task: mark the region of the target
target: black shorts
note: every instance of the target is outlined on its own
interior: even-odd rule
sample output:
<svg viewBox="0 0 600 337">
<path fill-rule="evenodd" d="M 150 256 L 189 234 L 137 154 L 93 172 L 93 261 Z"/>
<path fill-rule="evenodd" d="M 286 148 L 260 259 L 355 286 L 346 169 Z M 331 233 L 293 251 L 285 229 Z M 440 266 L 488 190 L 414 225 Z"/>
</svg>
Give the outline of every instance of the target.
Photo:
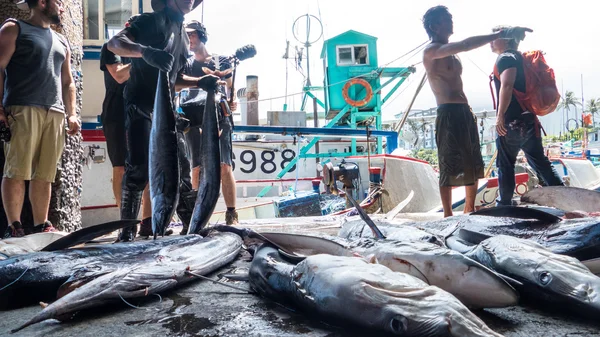
<svg viewBox="0 0 600 337">
<path fill-rule="evenodd" d="M 113 167 L 121 167 L 125 166 L 126 148 L 126 134 L 124 122 L 120 123 L 116 122 L 108 122 L 107 124 L 103 124 L 103 132 L 106 140 L 108 156 L 110 160 Z"/>
<path fill-rule="evenodd" d="M 484 165 L 481 153 L 478 130 L 475 117 L 468 104 L 443 104 L 438 107 L 436 122 L 436 143 L 438 148 L 439 174 L 440 177 L 439 182 L 440 186 L 466 186 L 475 184 L 477 180 L 484 177 Z"/>
<path fill-rule="evenodd" d="M 222 131 L 220 138 L 220 151 L 221 163 L 231 166 L 233 161 L 232 158 L 232 127 L 227 117 L 220 122 L 219 127 Z M 199 128 L 191 128 L 186 135 L 190 157 L 192 162 L 192 167 L 197 167 L 201 166 L 201 134 Z"/>
</svg>

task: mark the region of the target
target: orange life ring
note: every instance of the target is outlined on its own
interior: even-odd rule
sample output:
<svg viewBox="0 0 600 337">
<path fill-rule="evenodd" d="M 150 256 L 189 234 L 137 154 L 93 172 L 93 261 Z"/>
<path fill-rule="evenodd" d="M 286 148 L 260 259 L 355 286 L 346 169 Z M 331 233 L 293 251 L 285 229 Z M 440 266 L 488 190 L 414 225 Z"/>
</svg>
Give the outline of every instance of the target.
<svg viewBox="0 0 600 337">
<path fill-rule="evenodd" d="M 342 90 L 342 94 L 345 101 L 350 105 L 354 107 L 361 107 L 367 105 L 373 96 L 373 92 L 372 88 L 369 83 L 365 80 L 361 78 L 353 78 L 346 82 Z M 365 87 L 366 93 L 365 98 L 361 100 L 354 100 L 349 97 L 348 92 L 351 86 L 356 84 Z"/>
</svg>

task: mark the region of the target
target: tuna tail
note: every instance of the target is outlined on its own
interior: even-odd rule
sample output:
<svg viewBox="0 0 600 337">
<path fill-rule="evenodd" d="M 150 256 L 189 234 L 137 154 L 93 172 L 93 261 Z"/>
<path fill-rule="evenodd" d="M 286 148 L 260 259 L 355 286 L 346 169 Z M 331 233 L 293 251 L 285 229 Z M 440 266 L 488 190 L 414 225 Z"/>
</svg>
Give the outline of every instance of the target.
<svg viewBox="0 0 600 337">
<path fill-rule="evenodd" d="M 386 238 L 384 234 L 378 228 L 373 221 L 354 199 L 350 194 L 346 193 L 346 196 L 348 199 L 350 201 L 357 211 L 362 220 L 366 222 L 366 223 L 371 229 L 376 239 L 384 239 Z"/>
<path fill-rule="evenodd" d="M 119 220 L 96 225 L 84 228 L 67 235 L 51 243 L 42 249 L 40 251 L 54 251 L 66 249 L 76 245 L 88 242 L 102 236 L 123 228 L 136 225 L 139 221 L 137 220 Z"/>
<path fill-rule="evenodd" d="M 537 209 L 525 207 L 509 206 L 496 206 L 498 207 L 485 208 L 469 214 L 472 215 L 491 216 L 496 217 L 510 217 L 524 219 L 533 219 L 541 221 L 545 223 L 556 223 L 561 221 L 561 218 L 547 212 Z"/>
</svg>

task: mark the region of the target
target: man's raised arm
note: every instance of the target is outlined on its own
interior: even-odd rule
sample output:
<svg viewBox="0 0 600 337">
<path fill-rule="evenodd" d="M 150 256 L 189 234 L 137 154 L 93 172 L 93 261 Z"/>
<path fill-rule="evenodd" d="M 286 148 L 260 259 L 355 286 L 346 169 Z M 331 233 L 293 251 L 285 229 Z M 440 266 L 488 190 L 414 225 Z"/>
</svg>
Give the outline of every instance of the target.
<svg viewBox="0 0 600 337">
<path fill-rule="evenodd" d="M 491 34 L 470 37 L 461 41 L 457 42 L 443 44 L 439 43 L 432 43 L 425 49 L 424 56 L 425 60 L 430 60 L 439 59 L 478 48 L 500 38 L 516 39 L 523 40 L 525 36 L 525 32 L 534 32 L 531 29 L 523 27 L 514 27 L 509 29 L 505 29 Z"/>
<path fill-rule="evenodd" d="M 443 44 L 439 43 L 431 43 L 425 50 L 424 57 L 431 60 L 435 59 L 439 59 L 478 48 L 495 40 L 500 38 L 500 32 L 490 34 L 470 37 L 462 41 Z"/>
</svg>

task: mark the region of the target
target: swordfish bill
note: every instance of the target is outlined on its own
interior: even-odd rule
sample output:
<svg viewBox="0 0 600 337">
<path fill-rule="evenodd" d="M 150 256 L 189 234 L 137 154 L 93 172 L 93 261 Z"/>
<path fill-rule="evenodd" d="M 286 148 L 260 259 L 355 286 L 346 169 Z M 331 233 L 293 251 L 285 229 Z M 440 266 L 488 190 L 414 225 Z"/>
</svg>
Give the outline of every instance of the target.
<svg viewBox="0 0 600 337">
<path fill-rule="evenodd" d="M 189 231 L 190 234 L 198 234 L 200 230 L 206 226 L 213 212 L 219 197 L 220 187 L 220 164 L 221 160 L 220 155 L 219 135 L 216 104 L 215 101 L 215 90 L 208 90 L 203 119 L 201 141 L 201 167 L 199 181 L 198 193 L 194 208 Z"/>
<path fill-rule="evenodd" d="M 168 73 L 159 70 L 150 137 L 149 162 L 149 178 L 151 201 L 153 213 L 152 220 L 152 228 L 155 240 L 158 235 L 163 236 L 166 228 L 170 222 L 176 207 L 179 196 L 179 188 L 180 174 L 176 128 L 176 121 L 170 89 Z M 172 44 L 173 36 L 172 34 L 166 49 Z"/>
</svg>

